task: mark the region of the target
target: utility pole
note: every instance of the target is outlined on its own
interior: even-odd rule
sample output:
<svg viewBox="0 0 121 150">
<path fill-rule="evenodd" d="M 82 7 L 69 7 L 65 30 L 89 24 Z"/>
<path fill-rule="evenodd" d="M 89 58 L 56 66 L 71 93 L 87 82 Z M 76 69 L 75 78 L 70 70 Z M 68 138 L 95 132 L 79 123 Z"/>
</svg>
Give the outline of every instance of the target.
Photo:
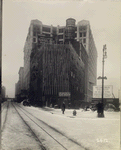
<svg viewBox="0 0 121 150">
<path fill-rule="evenodd" d="M 104 78 L 104 59 L 108 58 L 107 57 L 107 53 L 106 48 L 107 50 L 106 45 L 106 43 L 103 47 L 103 52 L 102 65 L 102 77 L 100 76 L 99 75 L 98 79 L 102 79 L 102 105 L 104 106 L 104 79 L 107 79 L 106 75 Z M 101 117 L 104 117 L 104 107 L 102 109 Z"/>
</svg>

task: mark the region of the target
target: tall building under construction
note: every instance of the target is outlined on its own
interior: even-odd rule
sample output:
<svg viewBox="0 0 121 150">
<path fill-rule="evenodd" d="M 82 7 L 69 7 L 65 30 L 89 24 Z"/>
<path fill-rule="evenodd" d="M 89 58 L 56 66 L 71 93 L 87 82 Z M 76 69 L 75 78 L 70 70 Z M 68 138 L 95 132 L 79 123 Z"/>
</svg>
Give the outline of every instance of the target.
<svg viewBox="0 0 121 150">
<path fill-rule="evenodd" d="M 52 26 L 42 24 L 42 22 L 38 20 L 32 20 L 29 29 L 25 44 L 24 51 L 24 88 L 28 93 L 29 100 L 30 98 L 33 103 L 35 102 L 48 105 L 51 104 L 55 105 L 56 104 L 61 105 L 62 101 L 64 101 L 68 104 L 69 103 L 76 105 L 82 101 L 88 102 L 91 101 L 93 91 L 93 85 L 96 85 L 97 69 L 97 52 L 94 41 L 90 26 L 89 21 L 83 20 L 75 24 L 76 20 L 72 18 L 66 19 L 66 26 Z"/>
</svg>

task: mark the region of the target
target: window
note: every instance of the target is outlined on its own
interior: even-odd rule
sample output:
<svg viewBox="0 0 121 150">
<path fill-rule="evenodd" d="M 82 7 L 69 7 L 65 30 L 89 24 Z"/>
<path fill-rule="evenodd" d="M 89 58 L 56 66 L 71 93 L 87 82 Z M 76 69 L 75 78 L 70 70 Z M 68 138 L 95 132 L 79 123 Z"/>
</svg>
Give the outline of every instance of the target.
<svg viewBox="0 0 121 150">
<path fill-rule="evenodd" d="M 48 32 L 50 32 L 50 28 L 46 27 L 43 27 L 43 31 Z"/>
<path fill-rule="evenodd" d="M 86 37 L 86 32 L 84 32 L 83 35 L 83 37 Z"/>
<path fill-rule="evenodd" d="M 82 43 L 82 39 L 79 39 L 79 42 Z"/>
<path fill-rule="evenodd" d="M 83 41 L 83 43 L 86 43 L 86 38 L 84 38 Z"/>
<path fill-rule="evenodd" d="M 82 31 L 80 34 L 80 37 L 82 37 Z"/>
<path fill-rule="evenodd" d="M 86 26 L 81 26 L 79 27 L 80 31 L 82 31 L 86 30 Z"/>
<path fill-rule="evenodd" d="M 58 35 L 59 40 L 60 39 L 63 39 L 63 35 Z"/>
<path fill-rule="evenodd" d="M 61 29 L 59 29 L 59 33 L 63 33 L 63 28 Z"/>
<path fill-rule="evenodd" d="M 36 42 L 36 38 L 34 36 L 33 41 L 35 44 Z"/>
</svg>

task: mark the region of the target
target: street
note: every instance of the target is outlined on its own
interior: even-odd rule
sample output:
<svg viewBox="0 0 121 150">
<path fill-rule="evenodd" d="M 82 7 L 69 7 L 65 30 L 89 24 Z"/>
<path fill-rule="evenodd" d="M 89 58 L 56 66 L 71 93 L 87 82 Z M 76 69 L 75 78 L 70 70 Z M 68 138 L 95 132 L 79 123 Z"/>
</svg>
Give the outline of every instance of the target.
<svg viewBox="0 0 121 150">
<path fill-rule="evenodd" d="M 52 150 L 64 150 L 62 149 L 72 150 L 119 150 L 120 146 L 120 112 L 104 112 L 106 118 L 97 118 L 97 112 L 89 111 L 84 111 L 81 109 L 77 110 L 77 115 L 73 117 L 73 109 L 66 109 L 64 114 L 62 114 L 61 109 L 47 108 L 49 107 L 42 108 L 36 107 L 30 106 L 32 107 L 23 106 L 22 104 L 9 101 L 2 103 L 2 122 L 1 126 L 2 134 L 2 138 L 1 142 L 2 150 L 39 150 L 43 149 Z"/>
</svg>

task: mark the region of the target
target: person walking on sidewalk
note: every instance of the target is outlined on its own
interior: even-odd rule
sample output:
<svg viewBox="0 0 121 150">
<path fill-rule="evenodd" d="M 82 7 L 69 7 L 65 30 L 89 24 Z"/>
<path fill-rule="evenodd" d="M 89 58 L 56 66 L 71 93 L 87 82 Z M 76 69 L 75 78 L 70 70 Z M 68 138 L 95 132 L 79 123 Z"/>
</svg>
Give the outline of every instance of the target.
<svg viewBox="0 0 121 150">
<path fill-rule="evenodd" d="M 65 107 L 65 103 L 63 101 L 62 108 L 62 112 L 64 115 Z"/>
</svg>

